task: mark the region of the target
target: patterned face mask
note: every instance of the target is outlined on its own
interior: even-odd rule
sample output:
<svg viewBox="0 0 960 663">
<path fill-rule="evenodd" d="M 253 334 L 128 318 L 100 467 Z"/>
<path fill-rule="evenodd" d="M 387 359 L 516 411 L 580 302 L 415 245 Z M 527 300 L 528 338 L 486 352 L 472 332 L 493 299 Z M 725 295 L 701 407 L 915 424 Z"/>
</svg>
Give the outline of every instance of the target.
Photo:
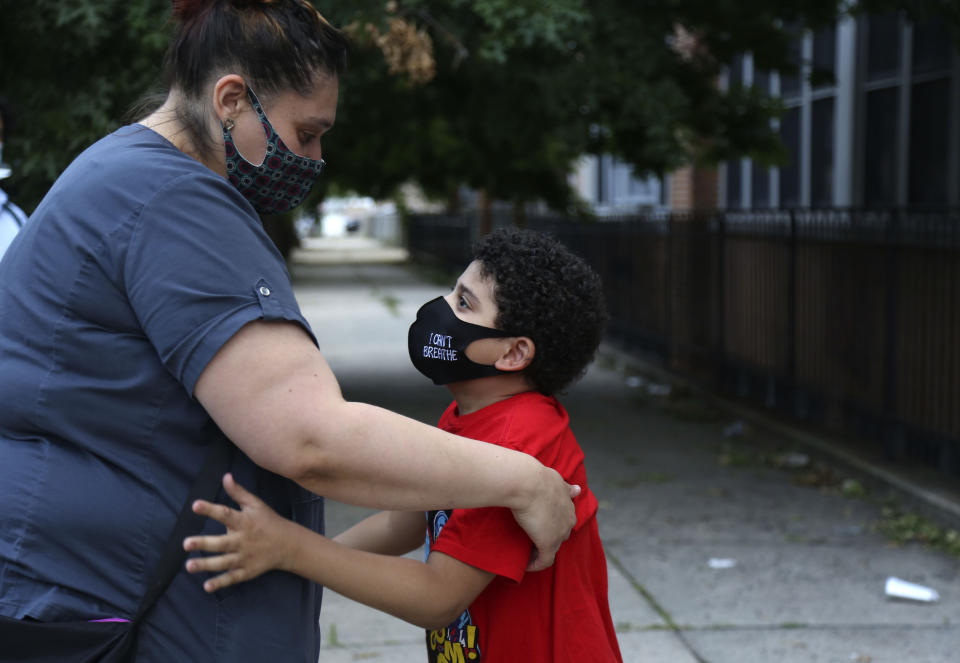
<svg viewBox="0 0 960 663">
<path fill-rule="evenodd" d="M 265 214 L 283 213 L 298 206 L 309 193 L 314 183 L 321 173 L 326 163 L 322 160 L 314 160 L 294 153 L 286 146 L 272 126 L 254 92 L 248 86 L 247 91 L 253 107 L 257 114 L 266 136 L 266 151 L 262 164 L 255 165 L 246 160 L 236 147 L 229 129 L 222 127 L 226 156 L 226 166 L 228 179 L 252 205 L 258 213 Z"/>
</svg>

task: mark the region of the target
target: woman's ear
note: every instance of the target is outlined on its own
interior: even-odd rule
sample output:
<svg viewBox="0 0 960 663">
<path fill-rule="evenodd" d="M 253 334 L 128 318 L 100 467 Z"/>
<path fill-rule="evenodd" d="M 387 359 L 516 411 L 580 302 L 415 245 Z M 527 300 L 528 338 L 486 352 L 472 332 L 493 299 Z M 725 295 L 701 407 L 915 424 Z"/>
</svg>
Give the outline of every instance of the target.
<svg viewBox="0 0 960 663">
<path fill-rule="evenodd" d="M 535 354 L 535 343 L 528 337 L 522 336 L 509 339 L 510 343 L 506 350 L 494 365 L 497 369 L 505 371 L 519 371 L 525 369 L 531 362 Z"/>
<path fill-rule="evenodd" d="M 235 119 L 240 113 L 248 102 L 246 91 L 246 85 L 243 78 L 236 74 L 229 74 L 218 79 L 214 86 L 213 97 L 214 109 L 222 125 L 228 119 Z"/>
</svg>

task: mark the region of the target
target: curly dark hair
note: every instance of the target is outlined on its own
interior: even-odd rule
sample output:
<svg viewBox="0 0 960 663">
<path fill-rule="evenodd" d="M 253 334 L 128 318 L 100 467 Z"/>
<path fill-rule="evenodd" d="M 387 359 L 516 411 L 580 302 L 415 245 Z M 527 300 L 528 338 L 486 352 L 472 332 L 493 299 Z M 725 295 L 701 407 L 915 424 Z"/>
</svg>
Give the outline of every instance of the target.
<svg viewBox="0 0 960 663">
<path fill-rule="evenodd" d="M 535 356 L 525 371 L 527 378 L 538 391 L 547 395 L 555 394 L 581 377 L 594 357 L 603 335 L 607 318 L 606 307 L 600 279 L 587 263 L 550 235 L 516 228 L 501 228 L 478 241 L 474 248 L 474 259 L 480 262 L 480 275 L 494 280 L 494 296 L 498 311 L 496 326 L 510 334 L 530 337 L 535 343 Z"/>
</svg>

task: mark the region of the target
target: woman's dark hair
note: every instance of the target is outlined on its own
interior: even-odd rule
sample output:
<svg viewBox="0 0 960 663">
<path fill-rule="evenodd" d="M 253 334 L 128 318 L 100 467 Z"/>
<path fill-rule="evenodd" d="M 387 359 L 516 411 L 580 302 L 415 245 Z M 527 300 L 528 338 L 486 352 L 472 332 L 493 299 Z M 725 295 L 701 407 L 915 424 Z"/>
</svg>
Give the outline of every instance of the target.
<svg viewBox="0 0 960 663">
<path fill-rule="evenodd" d="M 530 337 L 535 343 L 535 356 L 525 372 L 527 378 L 538 391 L 552 396 L 583 375 L 593 358 L 602 339 L 607 318 L 605 300 L 600 279 L 587 263 L 548 234 L 514 228 L 502 228 L 481 239 L 474 248 L 474 258 L 479 261 L 481 275 L 494 281 L 494 296 L 498 311 L 496 326 L 510 334 Z"/>
<path fill-rule="evenodd" d="M 306 0 L 174 0 L 172 17 L 176 25 L 164 62 L 163 78 L 168 88 L 178 90 L 189 102 L 177 112 L 198 149 L 208 151 L 213 147 L 206 133 L 206 120 L 201 101 L 211 78 L 229 73 L 241 74 L 262 100 L 287 89 L 309 94 L 318 73 L 340 76 L 346 65 L 347 41 L 343 33 L 335 28 Z"/>
</svg>

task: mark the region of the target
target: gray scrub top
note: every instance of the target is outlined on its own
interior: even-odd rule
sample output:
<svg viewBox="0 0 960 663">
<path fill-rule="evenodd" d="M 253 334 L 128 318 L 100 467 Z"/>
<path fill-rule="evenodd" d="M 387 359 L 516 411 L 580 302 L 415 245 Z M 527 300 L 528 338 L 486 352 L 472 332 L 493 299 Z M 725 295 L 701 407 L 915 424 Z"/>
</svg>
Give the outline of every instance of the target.
<svg viewBox="0 0 960 663">
<path fill-rule="evenodd" d="M 0 262 L 0 614 L 44 621 L 131 617 L 209 443 L 201 434 L 210 417 L 193 397 L 195 382 L 213 356 L 242 326 L 255 319 L 297 322 L 313 336 L 295 300 L 286 266 L 248 202 L 225 180 L 140 124 L 119 129 L 87 149 L 62 174 Z M 210 596 L 202 590 L 203 577 L 180 572 L 141 630 L 138 661 L 300 661 L 316 663 L 319 647 L 320 587 L 290 574 L 273 572 Z M 322 499 L 260 468 L 238 451 L 232 469 L 238 480 L 270 503 L 280 514 L 322 531 Z"/>
</svg>

